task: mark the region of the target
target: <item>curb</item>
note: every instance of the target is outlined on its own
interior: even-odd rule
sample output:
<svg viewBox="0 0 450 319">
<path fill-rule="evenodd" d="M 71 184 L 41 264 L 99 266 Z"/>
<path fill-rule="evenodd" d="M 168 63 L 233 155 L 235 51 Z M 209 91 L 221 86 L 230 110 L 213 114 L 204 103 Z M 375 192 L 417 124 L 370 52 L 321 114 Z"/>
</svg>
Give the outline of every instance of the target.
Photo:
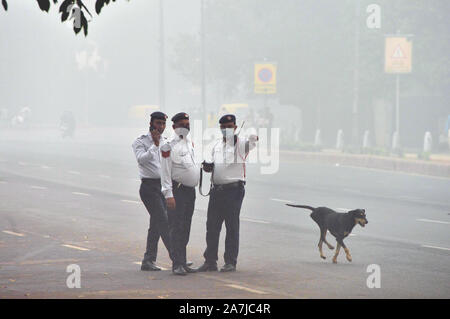
<svg viewBox="0 0 450 319">
<path fill-rule="evenodd" d="M 298 161 L 311 161 L 323 163 L 334 164 L 338 163 L 344 165 L 393 171 L 431 176 L 447 178 L 450 178 L 450 163 L 438 163 L 425 161 L 383 157 L 370 155 L 363 155 L 357 154 L 351 155 L 335 153 L 305 152 L 295 151 L 280 151 L 281 156 L 286 159 L 292 159 Z"/>
</svg>

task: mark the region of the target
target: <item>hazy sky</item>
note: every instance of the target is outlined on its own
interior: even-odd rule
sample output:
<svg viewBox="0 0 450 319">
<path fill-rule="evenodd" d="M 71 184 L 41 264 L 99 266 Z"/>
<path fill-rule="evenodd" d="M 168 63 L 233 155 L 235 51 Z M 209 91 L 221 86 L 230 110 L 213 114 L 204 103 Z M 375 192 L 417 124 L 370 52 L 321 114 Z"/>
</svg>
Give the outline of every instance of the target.
<svg viewBox="0 0 450 319">
<path fill-rule="evenodd" d="M 87 96 L 90 109 L 90 117 L 101 123 L 107 123 L 107 111 L 112 110 L 125 113 L 130 106 L 144 104 L 158 104 L 159 22 L 159 1 L 149 0 L 118 1 L 104 7 L 100 16 L 96 15 L 92 7 L 93 19 L 89 26 L 89 33 L 87 39 L 81 33 L 76 36 L 69 23 L 61 24 L 57 6 L 52 5 L 48 14 L 40 10 L 35 1 L 25 0 L 10 0 L 8 12 L 0 10 L 0 86 L 1 106 L 11 110 L 26 106 L 32 108 L 36 119 L 58 118 L 63 109 L 70 109 L 76 112 L 85 101 Z M 166 68 L 166 102 L 168 106 L 190 105 L 199 103 L 199 96 L 192 93 L 192 86 L 170 68 L 171 41 L 178 33 L 197 33 L 199 28 L 199 20 L 200 0 L 188 1 L 165 0 Z M 110 121 L 117 122 L 119 116 L 114 116 Z"/>
</svg>

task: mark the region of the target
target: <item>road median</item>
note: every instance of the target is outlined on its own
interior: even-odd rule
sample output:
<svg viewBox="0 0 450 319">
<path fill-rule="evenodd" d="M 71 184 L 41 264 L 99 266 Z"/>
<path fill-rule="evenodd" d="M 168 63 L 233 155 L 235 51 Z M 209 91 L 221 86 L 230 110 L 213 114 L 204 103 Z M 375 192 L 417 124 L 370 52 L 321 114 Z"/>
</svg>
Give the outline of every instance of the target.
<svg viewBox="0 0 450 319">
<path fill-rule="evenodd" d="M 440 161 L 435 161 L 411 159 L 388 157 L 360 154 L 350 154 L 334 152 L 317 152 L 295 151 L 289 151 L 285 150 L 280 152 L 281 160 L 310 161 L 322 163 L 343 165 L 368 168 L 379 169 L 401 172 L 415 174 L 447 178 L 450 178 L 450 162 Z"/>
</svg>

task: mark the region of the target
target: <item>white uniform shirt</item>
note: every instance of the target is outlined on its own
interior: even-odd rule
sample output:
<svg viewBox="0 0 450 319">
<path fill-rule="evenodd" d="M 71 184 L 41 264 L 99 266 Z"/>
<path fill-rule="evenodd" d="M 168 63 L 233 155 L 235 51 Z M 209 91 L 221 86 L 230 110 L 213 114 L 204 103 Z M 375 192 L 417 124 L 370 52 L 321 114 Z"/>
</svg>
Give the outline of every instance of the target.
<svg viewBox="0 0 450 319">
<path fill-rule="evenodd" d="M 139 173 L 140 178 L 151 178 L 156 179 L 161 177 L 161 170 L 160 147 L 156 146 L 149 132 L 147 135 L 142 135 L 133 142 L 132 147 L 138 163 Z M 166 139 L 161 136 L 160 146 L 165 143 Z"/>
<path fill-rule="evenodd" d="M 247 140 L 238 137 L 235 145 L 229 142 L 226 142 L 222 139 L 219 140 L 212 149 L 212 160 L 214 163 L 213 184 L 227 184 L 239 181 L 245 181 L 247 155 L 249 151 L 253 149 L 256 145 L 256 137 L 251 137 Z M 248 148 L 247 153 L 245 148 L 248 141 Z"/>
<path fill-rule="evenodd" d="M 162 192 L 166 198 L 173 197 L 172 186 L 172 180 L 189 187 L 194 187 L 198 185 L 200 174 L 199 166 L 194 159 L 194 149 L 192 141 L 187 138 L 181 138 L 176 136 L 169 142 L 164 144 L 161 148 L 161 176 Z"/>
</svg>

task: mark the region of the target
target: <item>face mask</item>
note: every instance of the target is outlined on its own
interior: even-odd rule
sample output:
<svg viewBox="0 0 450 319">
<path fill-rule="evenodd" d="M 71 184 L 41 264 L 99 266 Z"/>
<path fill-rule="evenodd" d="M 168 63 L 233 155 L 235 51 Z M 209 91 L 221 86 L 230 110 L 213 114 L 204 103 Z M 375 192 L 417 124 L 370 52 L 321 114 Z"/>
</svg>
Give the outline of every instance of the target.
<svg viewBox="0 0 450 319">
<path fill-rule="evenodd" d="M 234 128 L 224 128 L 226 129 L 221 129 L 222 134 L 224 138 L 228 141 L 231 141 L 232 137 L 233 139 L 234 133 Z"/>
<path fill-rule="evenodd" d="M 174 129 L 176 135 L 182 137 L 180 138 L 185 138 L 189 133 L 189 127 L 185 128 L 186 127 L 179 127 Z"/>
</svg>

